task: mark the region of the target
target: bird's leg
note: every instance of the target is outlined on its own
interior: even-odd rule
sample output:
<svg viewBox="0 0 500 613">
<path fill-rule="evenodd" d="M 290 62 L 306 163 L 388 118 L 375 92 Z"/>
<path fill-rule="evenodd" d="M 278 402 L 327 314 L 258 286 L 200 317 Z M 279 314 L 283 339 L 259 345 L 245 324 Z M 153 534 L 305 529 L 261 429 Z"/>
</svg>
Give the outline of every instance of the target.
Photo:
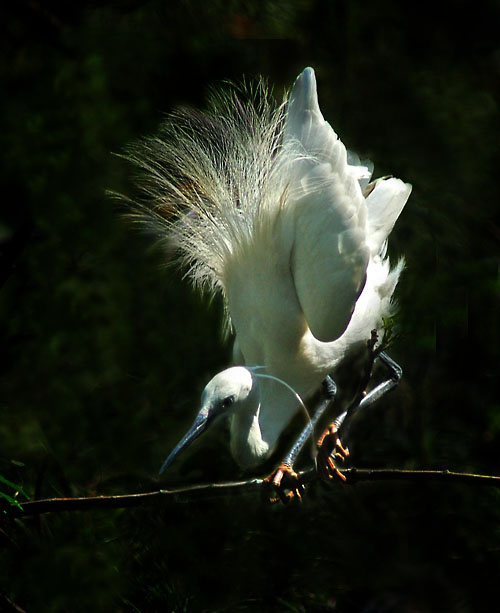
<svg viewBox="0 0 500 613">
<path fill-rule="evenodd" d="M 319 405 L 314 414 L 302 431 L 292 447 L 277 469 L 264 480 L 263 494 L 265 499 L 272 503 L 280 502 L 287 503 L 295 497 L 300 500 L 305 486 L 300 482 L 300 478 L 292 468 L 299 454 L 309 437 L 313 434 L 315 426 L 325 411 L 332 403 L 336 393 L 336 386 L 333 380 L 328 376 L 323 383 L 325 397 Z"/>
<path fill-rule="evenodd" d="M 338 476 L 345 481 L 345 477 L 337 467 L 336 460 L 343 463 L 350 452 L 343 446 L 341 440 L 346 434 L 354 414 L 372 404 L 396 386 L 402 377 L 402 368 L 383 351 L 384 343 L 381 344 L 380 348 L 374 349 L 376 339 L 372 332 L 371 346 L 369 345 L 370 356 L 363 380 L 362 387 L 349 407 L 330 424 L 318 441 L 317 469 L 320 475 L 329 479 Z M 378 385 L 368 393 L 366 391 L 375 359 L 379 358 L 389 370 L 389 378 Z"/>
<path fill-rule="evenodd" d="M 316 464 L 317 470 L 320 476 L 326 479 L 330 479 L 336 476 L 345 481 L 345 477 L 338 467 L 337 462 L 343 463 L 349 455 L 348 447 L 343 447 L 340 436 L 340 429 L 345 422 L 347 417 L 350 416 L 366 394 L 366 389 L 370 380 L 374 362 L 377 355 L 375 347 L 378 340 L 378 335 L 375 329 L 371 331 L 371 336 L 367 343 L 368 357 L 365 361 L 364 370 L 359 384 L 357 393 L 345 412 L 340 415 L 331 423 L 328 426 L 317 441 L 318 453 L 316 460 Z"/>
<path fill-rule="evenodd" d="M 389 378 L 380 383 L 368 393 L 364 392 L 361 399 L 357 405 L 348 407 L 348 409 L 336 419 L 338 429 L 340 436 L 345 436 L 349 427 L 353 415 L 359 411 L 371 405 L 397 386 L 402 377 L 402 368 L 382 350 L 376 357 L 381 360 L 389 372 Z"/>
<path fill-rule="evenodd" d="M 345 411 L 341 414 L 327 427 L 318 441 L 318 454 L 316 460 L 318 473 L 323 477 L 329 479 L 337 477 L 346 480 L 336 463 L 343 463 L 349 455 L 349 449 L 342 444 L 342 440 L 346 435 L 353 416 L 360 410 L 369 406 L 378 400 L 397 385 L 402 376 L 402 368 L 383 351 L 384 343 L 375 349 L 375 344 L 378 340 L 375 331 L 368 343 L 369 355 L 359 390 L 354 399 Z M 272 503 L 280 502 L 287 503 L 295 497 L 300 499 L 304 489 L 299 477 L 293 469 L 294 462 L 307 440 L 311 436 L 318 421 L 333 401 L 336 391 L 336 386 L 331 378 L 327 377 L 323 383 L 325 397 L 287 455 L 276 470 L 265 479 L 263 492 L 266 499 Z M 367 393 L 366 388 L 369 382 L 375 359 L 380 359 L 389 371 L 389 377 Z"/>
</svg>

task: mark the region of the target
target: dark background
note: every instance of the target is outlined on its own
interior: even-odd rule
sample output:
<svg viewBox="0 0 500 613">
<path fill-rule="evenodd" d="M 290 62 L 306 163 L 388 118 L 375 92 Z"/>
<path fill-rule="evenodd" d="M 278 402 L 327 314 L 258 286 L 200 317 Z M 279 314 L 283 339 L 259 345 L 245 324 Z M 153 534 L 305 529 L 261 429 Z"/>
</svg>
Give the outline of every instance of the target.
<svg viewBox="0 0 500 613">
<path fill-rule="evenodd" d="M 131 194 L 130 167 L 115 155 L 129 142 L 156 129 L 164 114 L 180 103 L 203 107 L 210 84 L 263 74 L 274 84 L 279 99 L 305 65 L 316 68 L 321 108 L 348 147 L 375 161 L 375 176 L 391 174 L 413 183 L 414 191 L 391 237 L 390 254 L 406 257 L 407 267 L 398 289 L 400 335 L 390 351 L 406 372 L 399 388 L 359 421 L 350 438 L 353 466 L 435 468 L 499 475 L 500 411 L 497 390 L 499 359 L 499 124 L 500 58 L 498 1 L 424 2 L 312 0 L 141 2 L 135 0 L 80 2 L 18 0 L 1 10 L 1 84 L 0 353 L 0 475 L 22 486 L 31 497 L 125 493 L 178 484 L 234 479 L 240 476 L 229 455 L 224 427 L 203 439 L 160 481 L 156 475 L 162 460 L 192 420 L 203 384 L 229 361 L 230 346 L 220 332 L 220 304 L 196 296 L 177 270 L 162 270 L 164 256 L 123 220 L 120 207 L 104 195 L 107 189 Z M 499 492 L 474 486 L 391 482 L 314 488 L 302 503 L 284 508 L 263 506 L 255 496 L 214 497 L 144 509 L 56 514 L 4 523 L 0 529 L 0 610 L 53 611 L 479 611 L 500 598 Z M 0 483 L 0 491 L 13 496 L 14 491 Z"/>
</svg>

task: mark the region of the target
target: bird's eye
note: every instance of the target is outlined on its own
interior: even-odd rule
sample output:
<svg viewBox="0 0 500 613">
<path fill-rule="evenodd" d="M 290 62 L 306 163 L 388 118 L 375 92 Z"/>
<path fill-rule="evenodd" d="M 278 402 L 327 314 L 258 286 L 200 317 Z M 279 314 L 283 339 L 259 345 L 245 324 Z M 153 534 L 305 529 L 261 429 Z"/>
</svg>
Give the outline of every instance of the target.
<svg viewBox="0 0 500 613">
<path fill-rule="evenodd" d="M 225 409 L 229 408 L 234 402 L 235 401 L 235 397 L 236 396 L 232 395 L 227 397 L 222 401 L 222 407 Z"/>
</svg>

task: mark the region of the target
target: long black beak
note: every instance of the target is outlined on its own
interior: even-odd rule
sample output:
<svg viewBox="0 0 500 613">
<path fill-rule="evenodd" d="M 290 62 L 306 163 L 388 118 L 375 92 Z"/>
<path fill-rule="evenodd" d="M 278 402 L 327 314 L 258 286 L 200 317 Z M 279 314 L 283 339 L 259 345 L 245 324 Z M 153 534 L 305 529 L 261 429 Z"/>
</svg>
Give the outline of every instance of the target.
<svg viewBox="0 0 500 613">
<path fill-rule="evenodd" d="M 177 456 L 195 440 L 207 429 L 213 418 L 213 414 L 205 409 L 202 409 L 195 419 L 190 429 L 176 446 L 164 462 L 159 472 L 160 475 L 173 463 Z"/>
</svg>

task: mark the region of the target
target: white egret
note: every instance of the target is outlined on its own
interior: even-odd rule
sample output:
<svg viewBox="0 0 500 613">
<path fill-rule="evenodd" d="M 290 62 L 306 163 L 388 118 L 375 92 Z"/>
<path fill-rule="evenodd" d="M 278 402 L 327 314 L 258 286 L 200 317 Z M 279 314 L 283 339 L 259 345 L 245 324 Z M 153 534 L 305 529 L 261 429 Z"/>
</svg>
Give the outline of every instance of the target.
<svg viewBox="0 0 500 613">
<path fill-rule="evenodd" d="M 242 102 L 235 93 L 218 95 L 209 112 L 179 111 L 166 122 L 159 137 L 146 139 L 129 155 L 145 171 L 146 181 L 141 184 L 146 194 L 138 215 L 151 222 L 160 235 L 180 251 L 194 284 L 224 296 L 228 323 L 235 335 L 234 366 L 217 374 L 205 387 L 193 426 L 165 461 L 162 471 L 218 417 L 231 417 L 231 453 L 242 467 L 256 466 L 271 454 L 282 431 L 300 408 L 299 398 L 309 398 L 352 352 L 366 345 L 373 329 L 379 329 L 392 309 L 391 299 L 403 265 L 402 260 L 391 270 L 386 252 L 387 239 L 409 196 L 412 187 L 393 177 L 370 182 L 373 166 L 348 151 L 322 115 L 318 103 L 314 69 L 308 67 L 298 76 L 288 99 L 279 108 L 272 105 L 264 88 L 251 102 Z M 276 379 L 287 384 L 294 394 Z"/>
</svg>

